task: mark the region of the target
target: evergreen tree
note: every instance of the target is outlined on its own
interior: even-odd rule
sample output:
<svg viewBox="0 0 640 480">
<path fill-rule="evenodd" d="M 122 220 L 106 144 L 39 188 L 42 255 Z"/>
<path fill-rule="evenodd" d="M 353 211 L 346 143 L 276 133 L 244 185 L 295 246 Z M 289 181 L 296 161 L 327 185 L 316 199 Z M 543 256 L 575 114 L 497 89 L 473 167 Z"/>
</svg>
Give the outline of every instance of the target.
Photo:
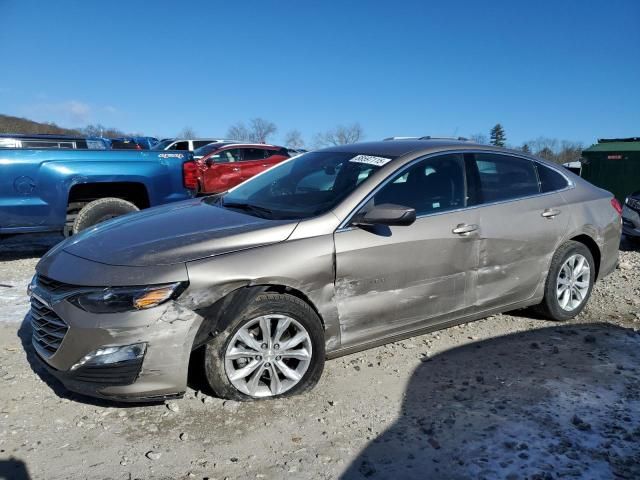
<svg viewBox="0 0 640 480">
<path fill-rule="evenodd" d="M 490 144 L 496 146 L 500 147 L 504 147 L 506 143 L 506 137 L 504 129 L 500 123 L 498 123 L 491 129 L 490 134 Z"/>
<path fill-rule="evenodd" d="M 531 152 L 531 150 L 528 144 L 526 143 L 525 142 L 522 146 L 521 150 L 525 153 L 530 154 Z"/>
</svg>

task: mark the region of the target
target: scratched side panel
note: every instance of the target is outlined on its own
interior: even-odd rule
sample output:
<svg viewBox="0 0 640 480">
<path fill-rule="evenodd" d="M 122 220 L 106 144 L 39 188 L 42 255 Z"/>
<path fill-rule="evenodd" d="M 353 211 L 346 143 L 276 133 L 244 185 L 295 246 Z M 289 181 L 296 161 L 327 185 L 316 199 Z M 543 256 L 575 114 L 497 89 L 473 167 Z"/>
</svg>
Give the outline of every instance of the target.
<svg viewBox="0 0 640 480">
<path fill-rule="evenodd" d="M 412 226 L 373 230 L 353 229 L 336 233 L 336 300 L 340 317 L 342 344 L 347 346 L 370 341 L 396 332 L 435 322 L 444 316 L 462 312 L 468 306 L 467 287 L 473 284 L 474 270 L 477 264 L 476 236 L 457 236 L 450 231 L 459 223 L 475 224 L 476 212 L 472 210 L 420 218 Z"/>
<path fill-rule="evenodd" d="M 188 308 L 203 308 L 209 306 L 238 288 L 255 285 L 280 285 L 296 289 L 304 294 L 317 309 L 325 324 L 325 333 L 327 352 L 340 346 L 337 312 L 334 301 L 334 272 L 333 265 L 334 251 L 333 234 L 327 234 L 314 237 L 291 240 L 276 244 L 191 262 L 187 264 L 190 286 L 179 301 Z"/>
<path fill-rule="evenodd" d="M 569 227 L 570 211 L 560 193 L 547 195 L 489 206 L 479 208 L 480 222 L 479 263 L 475 306 L 480 310 L 513 303 L 533 297 L 540 284 L 544 282 L 551 257 L 561 243 Z M 557 208 L 562 212 L 553 219 L 544 218 L 541 214 L 547 208 Z"/>
</svg>

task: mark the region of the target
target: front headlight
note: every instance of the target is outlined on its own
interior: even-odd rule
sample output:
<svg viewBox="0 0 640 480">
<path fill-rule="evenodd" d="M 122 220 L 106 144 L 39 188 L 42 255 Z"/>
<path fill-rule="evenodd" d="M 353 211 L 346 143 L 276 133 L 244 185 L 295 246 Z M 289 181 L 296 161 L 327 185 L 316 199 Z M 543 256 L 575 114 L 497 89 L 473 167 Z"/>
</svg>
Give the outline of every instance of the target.
<svg viewBox="0 0 640 480">
<path fill-rule="evenodd" d="M 109 287 L 98 291 L 86 292 L 75 296 L 69 299 L 72 304 L 90 313 L 117 313 L 129 311 L 142 310 L 155 307 L 171 299 L 177 298 L 184 290 L 187 286 L 186 282 L 177 282 L 175 283 L 149 286 L 127 287 Z"/>
</svg>

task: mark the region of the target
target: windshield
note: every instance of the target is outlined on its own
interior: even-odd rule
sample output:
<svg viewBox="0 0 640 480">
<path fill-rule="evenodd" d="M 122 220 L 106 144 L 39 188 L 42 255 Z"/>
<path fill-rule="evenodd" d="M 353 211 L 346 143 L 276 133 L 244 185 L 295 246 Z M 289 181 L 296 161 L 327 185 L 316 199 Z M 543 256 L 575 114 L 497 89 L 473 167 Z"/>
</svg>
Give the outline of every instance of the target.
<svg viewBox="0 0 640 480">
<path fill-rule="evenodd" d="M 228 208 L 238 208 L 248 213 L 274 219 L 282 219 L 307 218 L 324 213 L 332 209 L 356 188 L 390 159 L 339 152 L 310 152 L 286 161 L 237 187 L 217 200 L 221 206 Z"/>
<path fill-rule="evenodd" d="M 222 142 L 214 142 L 216 143 L 211 143 L 203 146 L 194 150 L 194 156 L 199 157 L 203 157 L 220 148 L 224 145 L 223 144 Z"/>
</svg>

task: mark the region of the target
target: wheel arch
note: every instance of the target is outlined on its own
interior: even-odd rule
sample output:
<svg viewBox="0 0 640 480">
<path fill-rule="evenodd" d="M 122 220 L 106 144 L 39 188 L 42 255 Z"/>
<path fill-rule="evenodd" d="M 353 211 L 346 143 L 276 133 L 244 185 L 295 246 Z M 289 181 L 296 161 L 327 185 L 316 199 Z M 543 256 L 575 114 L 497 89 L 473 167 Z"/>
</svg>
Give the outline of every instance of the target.
<svg viewBox="0 0 640 480">
<path fill-rule="evenodd" d="M 140 209 L 148 208 L 150 205 L 150 194 L 147 187 L 144 183 L 135 181 L 107 181 L 103 182 L 98 182 L 76 183 L 69 188 L 67 203 L 69 205 L 73 204 L 88 203 L 97 199 L 110 197 L 123 199 L 132 203 Z"/>
<path fill-rule="evenodd" d="M 588 235 L 583 233 L 572 237 L 569 240 L 577 242 L 582 244 L 586 246 L 589 250 L 594 260 L 595 265 L 595 273 L 594 282 L 598 279 L 600 268 L 601 257 L 601 253 L 600 248 L 597 243 L 593 238 Z"/>
<path fill-rule="evenodd" d="M 272 293 L 289 294 L 306 303 L 317 315 L 321 323 L 322 328 L 326 333 L 326 326 L 325 321 L 319 310 L 312 300 L 304 292 L 290 286 L 282 284 L 261 284 L 257 285 L 247 285 L 241 286 L 224 295 L 210 306 L 195 310 L 198 315 L 202 316 L 203 320 L 194 339 L 193 350 L 197 349 L 206 343 L 209 339 L 225 329 L 241 311 L 244 306 L 251 302 L 255 297 L 263 293 Z"/>
</svg>

